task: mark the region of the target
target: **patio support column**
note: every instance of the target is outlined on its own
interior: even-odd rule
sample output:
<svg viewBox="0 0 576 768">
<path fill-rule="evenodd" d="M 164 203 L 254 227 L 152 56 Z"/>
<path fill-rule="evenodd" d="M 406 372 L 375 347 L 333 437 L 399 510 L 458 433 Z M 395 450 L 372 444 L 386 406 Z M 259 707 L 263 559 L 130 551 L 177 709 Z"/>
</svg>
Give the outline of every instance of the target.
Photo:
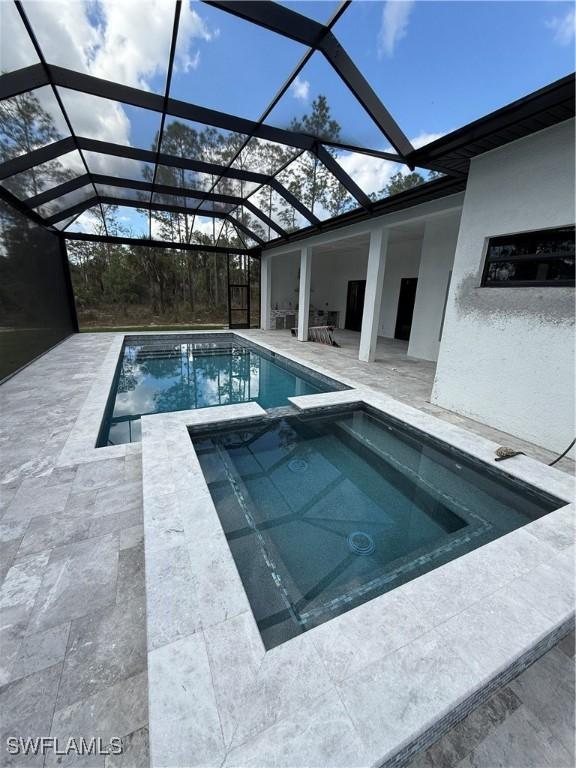
<svg viewBox="0 0 576 768">
<path fill-rule="evenodd" d="M 359 354 L 360 361 L 371 362 L 375 360 L 377 337 L 381 306 L 388 239 L 388 230 L 382 227 L 371 230 L 369 249 L 364 306 L 362 320 Z"/>
<path fill-rule="evenodd" d="M 310 300 L 311 265 L 312 255 L 312 251 L 311 247 L 302 247 L 300 254 L 300 273 L 299 294 L 298 317 L 298 341 L 308 341 L 309 312 Z"/>
<path fill-rule="evenodd" d="M 271 330 L 271 285 L 272 269 L 271 256 L 266 254 L 261 254 L 260 265 L 261 286 L 260 307 L 260 326 L 262 330 Z"/>
</svg>

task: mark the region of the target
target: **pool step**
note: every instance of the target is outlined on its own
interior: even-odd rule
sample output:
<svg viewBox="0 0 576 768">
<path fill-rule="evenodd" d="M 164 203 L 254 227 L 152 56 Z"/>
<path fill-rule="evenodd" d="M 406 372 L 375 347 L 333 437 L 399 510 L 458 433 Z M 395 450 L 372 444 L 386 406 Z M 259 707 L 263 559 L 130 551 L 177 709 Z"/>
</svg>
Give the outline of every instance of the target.
<svg viewBox="0 0 576 768">
<path fill-rule="evenodd" d="M 138 351 L 136 355 L 136 362 L 140 362 L 159 359 L 175 359 L 191 355 L 196 357 L 207 356 L 216 356 L 224 354 L 229 354 L 235 356 L 246 356 L 250 354 L 250 350 L 246 348 L 228 347 L 212 348 L 214 347 L 206 347 L 187 345 L 177 345 L 177 346 L 154 348 L 144 348 Z"/>
</svg>

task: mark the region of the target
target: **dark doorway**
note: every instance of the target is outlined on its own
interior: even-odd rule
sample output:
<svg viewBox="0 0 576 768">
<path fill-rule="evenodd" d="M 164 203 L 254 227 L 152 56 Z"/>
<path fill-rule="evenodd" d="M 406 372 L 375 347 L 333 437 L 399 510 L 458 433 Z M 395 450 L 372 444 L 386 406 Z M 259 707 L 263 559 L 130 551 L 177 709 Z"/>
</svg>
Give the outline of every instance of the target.
<svg viewBox="0 0 576 768">
<path fill-rule="evenodd" d="M 347 302 L 346 309 L 345 328 L 349 330 L 357 331 L 361 330 L 362 319 L 364 304 L 366 280 L 348 281 Z"/>
<path fill-rule="evenodd" d="M 418 278 L 402 278 L 401 280 L 396 323 L 395 330 L 395 338 L 408 341 L 410 336 L 416 293 Z"/>
<path fill-rule="evenodd" d="M 229 328 L 236 328 L 241 329 L 250 327 L 250 257 L 244 254 L 236 254 L 228 253 L 228 296 Z"/>
</svg>

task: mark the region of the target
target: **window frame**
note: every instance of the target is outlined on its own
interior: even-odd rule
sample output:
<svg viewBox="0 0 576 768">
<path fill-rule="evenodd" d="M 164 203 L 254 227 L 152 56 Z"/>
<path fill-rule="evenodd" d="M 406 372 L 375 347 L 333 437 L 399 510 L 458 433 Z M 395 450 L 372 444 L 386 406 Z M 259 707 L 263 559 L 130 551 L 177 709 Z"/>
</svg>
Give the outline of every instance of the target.
<svg viewBox="0 0 576 768">
<path fill-rule="evenodd" d="M 525 287 L 562 287 L 566 288 L 575 287 L 575 279 L 558 281 L 554 280 L 536 280 L 530 281 L 524 280 L 490 281 L 487 279 L 490 265 L 492 263 L 489 258 L 490 247 L 497 241 L 505 238 L 509 239 L 531 235 L 537 236 L 539 233 L 554 232 L 566 229 L 571 229 L 575 232 L 575 225 L 572 223 L 564 225 L 536 229 L 534 230 L 526 230 L 505 234 L 493 235 L 485 238 L 483 253 L 483 265 L 480 286 L 482 288 L 502 288 Z M 522 259 L 511 257 L 508 261 L 512 262 Z"/>
</svg>

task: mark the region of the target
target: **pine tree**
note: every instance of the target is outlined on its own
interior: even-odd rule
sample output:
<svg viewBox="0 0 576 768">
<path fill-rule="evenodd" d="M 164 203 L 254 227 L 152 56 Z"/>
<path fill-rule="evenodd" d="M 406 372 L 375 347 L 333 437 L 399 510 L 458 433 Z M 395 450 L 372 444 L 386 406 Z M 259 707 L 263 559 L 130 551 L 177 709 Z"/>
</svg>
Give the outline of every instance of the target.
<svg viewBox="0 0 576 768">
<path fill-rule="evenodd" d="M 0 123 L 2 127 L 0 134 L 0 157 L 4 160 L 29 153 L 39 148 L 55 142 L 62 138 L 55 126 L 51 115 L 43 108 L 34 92 L 27 92 L 11 98 L 0 101 Z M 66 169 L 57 158 L 25 171 L 5 181 L 5 185 L 12 193 L 21 198 L 35 196 L 45 189 L 62 183 L 75 175 L 71 169 Z"/>
</svg>

